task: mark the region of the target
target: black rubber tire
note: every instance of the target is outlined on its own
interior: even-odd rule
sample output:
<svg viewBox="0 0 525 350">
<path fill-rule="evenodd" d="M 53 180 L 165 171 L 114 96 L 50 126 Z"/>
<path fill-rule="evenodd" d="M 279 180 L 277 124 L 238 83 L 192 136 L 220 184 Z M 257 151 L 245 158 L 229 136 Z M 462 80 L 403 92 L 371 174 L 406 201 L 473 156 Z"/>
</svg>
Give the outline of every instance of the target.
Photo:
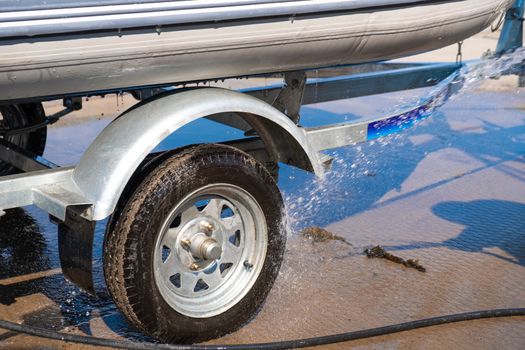
<svg viewBox="0 0 525 350">
<path fill-rule="evenodd" d="M 168 343 L 190 343 L 213 339 L 238 329 L 256 315 L 276 279 L 284 254 L 286 235 L 281 223 L 283 202 L 275 181 L 266 169 L 251 156 L 232 147 L 221 145 L 200 145 L 187 148 L 158 162 L 129 197 L 126 203 L 107 225 L 113 229 L 106 232 L 104 248 L 104 273 L 107 286 L 116 304 L 130 323 L 146 334 Z M 243 299 L 222 314 L 208 318 L 192 318 L 179 313 L 170 307 L 164 300 L 157 288 L 153 272 L 153 257 L 156 238 L 160 233 L 163 222 L 173 207 L 188 194 L 202 187 L 214 183 L 226 183 L 238 186 L 249 192 L 259 204 L 264 214 L 268 230 L 268 247 L 262 270 L 253 287 Z"/>
<path fill-rule="evenodd" d="M 2 123 L 4 128 L 15 129 L 43 123 L 45 120 L 45 112 L 41 103 L 27 103 L 25 104 L 0 106 L 0 112 L 3 121 Z M 44 151 L 47 137 L 47 128 L 43 127 L 34 131 L 24 134 L 7 136 L 6 139 L 10 142 L 36 155 L 42 155 Z M 17 173 L 21 171 L 11 165 L 0 161 L 0 176 Z"/>
</svg>

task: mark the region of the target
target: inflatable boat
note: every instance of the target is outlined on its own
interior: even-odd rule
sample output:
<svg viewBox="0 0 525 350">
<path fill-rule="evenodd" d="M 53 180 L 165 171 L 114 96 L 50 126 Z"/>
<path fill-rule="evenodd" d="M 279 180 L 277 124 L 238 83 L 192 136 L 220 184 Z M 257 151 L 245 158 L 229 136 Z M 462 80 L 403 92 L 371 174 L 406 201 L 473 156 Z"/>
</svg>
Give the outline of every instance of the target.
<svg viewBox="0 0 525 350">
<path fill-rule="evenodd" d="M 0 100 L 14 100 L 79 92 L 92 92 L 110 89 L 226 78 L 391 59 L 439 48 L 462 40 L 480 31 L 499 18 L 514 0 L 344 0 L 340 1 L 324 0 L 219 0 L 164 1 L 134 0 L 78 1 L 47 0 L 0 0 Z"/>
</svg>

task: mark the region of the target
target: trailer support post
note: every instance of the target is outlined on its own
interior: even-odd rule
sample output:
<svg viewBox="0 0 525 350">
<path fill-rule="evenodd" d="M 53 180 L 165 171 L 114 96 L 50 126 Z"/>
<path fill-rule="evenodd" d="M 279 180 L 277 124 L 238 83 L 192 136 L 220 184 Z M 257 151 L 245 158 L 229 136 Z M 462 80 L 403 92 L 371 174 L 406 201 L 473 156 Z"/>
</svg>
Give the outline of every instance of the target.
<svg viewBox="0 0 525 350">
<path fill-rule="evenodd" d="M 505 21 L 496 50 L 496 54 L 500 55 L 506 52 L 519 48 L 523 46 L 523 26 L 525 7 L 525 0 L 516 0 L 515 4 L 507 12 L 505 16 Z M 518 73 L 519 81 L 519 87 L 525 87 L 525 61 L 524 59 Z"/>
</svg>

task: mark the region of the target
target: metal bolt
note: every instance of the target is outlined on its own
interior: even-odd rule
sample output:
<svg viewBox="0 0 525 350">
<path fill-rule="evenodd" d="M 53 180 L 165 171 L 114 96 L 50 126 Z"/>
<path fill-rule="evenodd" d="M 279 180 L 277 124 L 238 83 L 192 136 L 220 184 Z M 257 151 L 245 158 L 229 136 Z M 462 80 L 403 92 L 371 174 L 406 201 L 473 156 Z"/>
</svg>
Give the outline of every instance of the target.
<svg viewBox="0 0 525 350">
<path fill-rule="evenodd" d="M 189 239 L 184 239 L 186 240 L 181 240 L 181 245 L 185 250 L 186 248 L 186 250 L 190 248 L 191 242 Z"/>
<path fill-rule="evenodd" d="M 200 267 L 197 263 L 193 263 L 190 265 L 190 269 L 193 271 L 195 271 L 199 269 Z"/>
<path fill-rule="evenodd" d="M 200 226 L 203 232 L 207 233 L 205 234 L 210 234 L 213 232 L 214 228 L 213 224 L 207 221 L 204 220 L 200 222 Z"/>
<path fill-rule="evenodd" d="M 245 260 L 243 264 L 245 268 L 249 270 L 253 268 L 253 264 L 251 263 L 247 260 Z"/>
</svg>

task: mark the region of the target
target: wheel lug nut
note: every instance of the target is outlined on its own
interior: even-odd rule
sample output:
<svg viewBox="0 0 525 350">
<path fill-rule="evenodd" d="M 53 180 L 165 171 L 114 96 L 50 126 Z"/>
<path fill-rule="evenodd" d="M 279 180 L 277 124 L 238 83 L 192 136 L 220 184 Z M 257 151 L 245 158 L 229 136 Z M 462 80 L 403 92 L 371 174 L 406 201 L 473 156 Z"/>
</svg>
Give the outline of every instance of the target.
<svg viewBox="0 0 525 350">
<path fill-rule="evenodd" d="M 210 234 L 213 232 L 214 228 L 213 224 L 207 221 L 204 220 L 200 222 L 200 226 L 203 232 L 207 233 L 205 234 Z"/>
<path fill-rule="evenodd" d="M 193 263 L 190 265 L 190 269 L 193 271 L 195 271 L 199 269 L 200 267 L 197 263 Z"/>
<path fill-rule="evenodd" d="M 181 245 L 185 250 L 186 248 L 186 250 L 190 248 L 191 242 L 189 239 L 184 239 L 186 240 L 181 240 Z"/>
</svg>

